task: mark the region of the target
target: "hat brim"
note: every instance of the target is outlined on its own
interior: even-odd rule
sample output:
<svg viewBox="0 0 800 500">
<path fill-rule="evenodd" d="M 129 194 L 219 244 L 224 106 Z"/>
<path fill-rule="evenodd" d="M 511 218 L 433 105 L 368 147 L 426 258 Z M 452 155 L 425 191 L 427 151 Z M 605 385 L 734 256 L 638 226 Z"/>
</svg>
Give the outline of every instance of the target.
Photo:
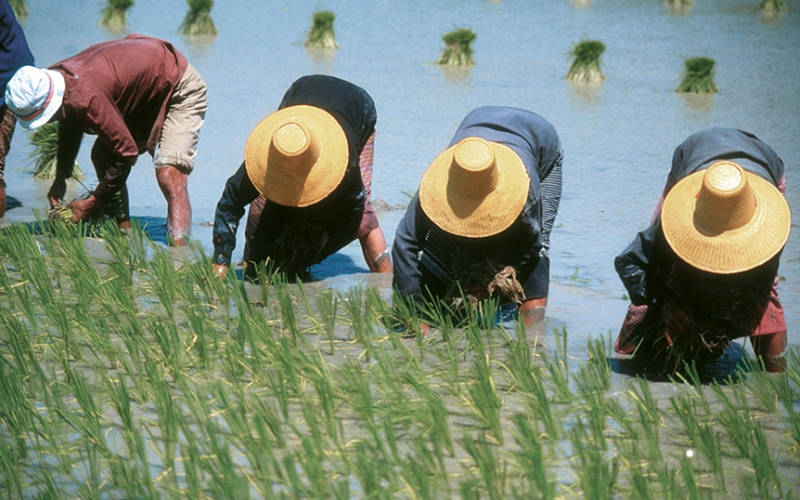
<svg viewBox="0 0 800 500">
<path fill-rule="evenodd" d="M 31 130 L 35 130 L 49 121 L 62 105 L 65 88 L 65 82 L 62 74 L 56 70 L 42 69 L 50 78 L 53 93 L 44 109 L 34 118 L 30 120 L 17 119 L 24 128 Z"/>
<path fill-rule="evenodd" d="M 716 274 L 733 274 L 753 269 L 763 264 L 780 252 L 788 240 L 791 223 L 791 213 L 785 198 L 773 184 L 755 174 L 745 171 L 756 200 L 755 212 L 751 220 L 744 226 L 715 235 L 703 234 L 694 223 L 694 217 L 698 194 L 701 189 L 705 170 L 688 175 L 679 181 L 665 196 L 660 215 L 661 224 L 666 241 L 679 258 L 698 269 Z"/>
<path fill-rule="evenodd" d="M 326 198 L 342 182 L 349 160 L 349 151 L 346 135 L 340 124 L 332 115 L 320 108 L 308 105 L 296 105 L 284 108 L 270 114 L 255 127 L 246 141 L 245 150 L 245 166 L 248 176 L 255 188 L 269 200 L 284 206 L 302 207 L 312 205 Z M 296 176 L 282 175 L 282 165 L 276 165 L 270 154 L 270 148 L 274 130 L 279 126 L 290 121 L 298 122 L 308 129 L 319 146 L 319 155 L 317 161 L 310 168 L 306 176 L 298 181 Z"/>
<path fill-rule="evenodd" d="M 519 156 L 509 147 L 495 142 L 487 141 L 494 154 L 498 170 L 497 185 L 487 195 L 477 199 L 471 199 L 460 193 L 453 192 L 449 180 L 455 145 L 451 146 L 436 157 L 424 174 L 420 184 L 419 197 L 421 208 L 434 224 L 450 234 L 472 238 L 486 237 L 501 233 L 513 223 L 522 211 L 526 203 L 530 186 L 530 179 L 524 164 Z"/>
</svg>

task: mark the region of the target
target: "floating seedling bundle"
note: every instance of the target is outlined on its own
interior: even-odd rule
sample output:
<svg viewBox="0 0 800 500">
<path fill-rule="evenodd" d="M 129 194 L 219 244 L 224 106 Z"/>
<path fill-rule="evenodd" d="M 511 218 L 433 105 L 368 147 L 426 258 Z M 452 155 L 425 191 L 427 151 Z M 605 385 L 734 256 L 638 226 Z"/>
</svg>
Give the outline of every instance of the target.
<svg viewBox="0 0 800 500">
<path fill-rule="evenodd" d="M 775 14 L 787 11 L 788 7 L 785 0 L 762 0 L 760 5 L 760 9 L 763 13 L 768 14 Z"/>
<path fill-rule="evenodd" d="M 210 11 L 213 6 L 213 0 L 187 0 L 189 9 L 177 32 L 184 35 L 217 35 L 217 30 L 210 13 Z"/>
<path fill-rule="evenodd" d="M 695 57 L 685 60 L 685 70 L 683 76 L 683 80 L 677 88 L 675 92 L 694 93 L 717 93 L 717 88 L 713 80 L 715 60 L 704 57 Z"/>
<path fill-rule="evenodd" d="M 461 28 L 445 34 L 442 39 L 446 45 L 438 62 L 441 65 L 467 66 L 475 64 L 472 56 L 473 52 L 471 45 L 477 36 L 471 29 Z"/>
<path fill-rule="evenodd" d="M 574 56 L 573 62 L 566 76 L 567 80 L 579 82 L 599 82 L 605 79 L 600 67 L 600 57 L 605 50 L 605 46 L 602 42 L 594 40 L 584 40 L 575 45 L 570 53 Z"/>
<path fill-rule="evenodd" d="M 15 15 L 19 21 L 23 21 L 28 17 L 29 13 L 26 2 L 26 0 L 9 0 L 9 3 Z"/>
<path fill-rule="evenodd" d="M 100 24 L 112 30 L 123 30 L 126 25 L 126 11 L 133 5 L 134 1 L 132 0 L 107 0 L 107 5 L 102 9 L 99 24 Z"/>
<path fill-rule="evenodd" d="M 333 49 L 337 48 L 333 24 L 335 19 L 335 14 L 330 11 L 316 11 L 312 17 L 312 25 L 306 39 L 305 46 L 310 48 Z"/>
<path fill-rule="evenodd" d="M 51 122 L 45 124 L 38 128 L 30 134 L 30 139 L 34 148 L 30 156 L 34 167 L 34 178 L 51 179 L 55 177 L 57 160 L 58 146 L 58 136 L 59 122 Z M 73 166 L 71 177 L 77 180 L 83 180 L 84 176 L 76 160 Z"/>
</svg>

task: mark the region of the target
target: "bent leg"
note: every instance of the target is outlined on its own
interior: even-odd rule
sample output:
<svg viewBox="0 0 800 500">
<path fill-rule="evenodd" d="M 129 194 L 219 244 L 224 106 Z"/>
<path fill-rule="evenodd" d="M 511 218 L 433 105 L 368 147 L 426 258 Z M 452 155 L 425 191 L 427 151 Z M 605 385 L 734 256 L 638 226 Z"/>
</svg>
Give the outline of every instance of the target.
<svg viewBox="0 0 800 500">
<path fill-rule="evenodd" d="M 191 221 L 191 209 L 187 186 L 188 182 L 188 174 L 171 165 L 164 165 L 156 170 L 156 175 L 159 186 L 167 202 L 167 222 L 168 240 L 171 246 L 183 246 L 189 234 Z"/>
<path fill-rule="evenodd" d="M 154 160 L 157 180 L 168 205 L 167 222 L 170 245 L 182 246 L 189 234 L 191 222 L 191 210 L 188 192 L 188 175 L 192 172 L 197 149 L 199 131 L 203 124 L 207 106 L 206 85 L 202 78 L 192 66 L 188 65 L 186 70 L 170 98 Z"/>
</svg>

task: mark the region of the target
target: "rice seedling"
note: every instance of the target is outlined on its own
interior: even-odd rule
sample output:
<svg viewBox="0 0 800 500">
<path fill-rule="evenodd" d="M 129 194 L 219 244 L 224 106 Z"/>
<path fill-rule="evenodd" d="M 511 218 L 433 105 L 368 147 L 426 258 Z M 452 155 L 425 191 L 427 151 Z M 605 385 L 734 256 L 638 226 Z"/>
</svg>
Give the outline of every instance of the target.
<svg viewBox="0 0 800 500">
<path fill-rule="evenodd" d="M 335 18 L 335 13 L 325 10 L 315 12 L 312 16 L 312 25 L 308 33 L 304 44 L 306 47 L 318 49 L 336 49 L 337 45 L 333 26 Z"/>
<path fill-rule="evenodd" d="M 111 30 L 118 31 L 124 30 L 126 26 L 126 11 L 132 6 L 134 2 L 133 0 L 107 0 L 106 6 L 102 9 L 99 24 Z"/>
<path fill-rule="evenodd" d="M 605 50 L 605 44 L 596 40 L 583 40 L 575 45 L 571 50 L 570 53 L 574 58 L 566 76 L 567 80 L 578 82 L 585 82 L 589 83 L 603 81 L 605 77 L 600 68 L 600 57 Z"/>
<path fill-rule="evenodd" d="M 762 13 L 768 14 L 772 14 L 784 12 L 788 10 L 788 7 L 785 0 L 762 0 L 759 7 Z"/>
<path fill-rule="evenodd" d="M 530 417 L 520 413 L 515 413 L 512 418 L 516 431 L 515 440 L 520 448 L 517 457 L 519 466 L 527 480 L 531 486 L 531 490 L 527 496 L 548 499 L 555 498 L 556 489 L 554 483 L 550 478 L 545 455 L 545 450 L 542 445 L 542 441 L 535 422 Z"/>
<path fill-rule="evenodd" d="M 690 9 L 694 4 L 694 0 L 665 0 L 665 4 L 672 12 L 679 13 L 684 13 Z"/>
<path fill-rule="evenodd" d="M 446 45 L 437 64 L 452 66 L 470 66 L 474 65 L 472 43 L 477 36 L 471 29 L 465 28 L 460 28 L 445 34 L 442 39 Z"/>
<path fill-rule="evenodd" d="M 483 486 L 488 497 L 495 500 L 497 499 L 506 498 L 505 489 L 506 475 L 505 464 L 500 461 L 494 448 L 482 435 L 476 439 L 466 434 L 462 442 L 462 446 L 473 460 L 475 466 L 478 470 Z"/>
<path fill-rule="evenodd" d="M 28 18 L 29 12 L 26 0 L 9 0 L 9 3 L 16 17 L 19 21 L 23 21 Z"/>
<path fill-rule="evenodd" d="M 338 305 L 338 294 L 332 291 L 325 291 L 317 295 L 316 299 L 317 303 L 317 309 L 321 317 L 322 333 L 328 341 L 328 352 L 331 356 L 334 352 L 334 331 L 336 323 L 336 317 Z"/>
<path fill-rule="evenodd" d="M 718 91 L 713 79 L 715 60 L 704 57 L 694 57 L 685 60 L 685 68 L 681 82 L 675 92 L 690 93 L 715 93 Z"/>
<path fill-rule="evenodd" d="M 186 0 L 189 9 L 178 29 L 178 33 L 186 36 L 202 35 L 215 36 L 217 33 L 217 29 L 209 12 L 213 6 L 213 0 Z"/>
<path fill-rule="evenodd" d="M 48 122 L 29 134 L 29 136 L 33 149 L 29 157 L 33 164 L 33 172 L 34 178 L 49 179 L 55 179 L 58 148 L 58 136 L 59 122 Z M 70 177 L 81 182 L 84 177 L 79 165 L 76 160 L 73 167 Z"/>
</svg>

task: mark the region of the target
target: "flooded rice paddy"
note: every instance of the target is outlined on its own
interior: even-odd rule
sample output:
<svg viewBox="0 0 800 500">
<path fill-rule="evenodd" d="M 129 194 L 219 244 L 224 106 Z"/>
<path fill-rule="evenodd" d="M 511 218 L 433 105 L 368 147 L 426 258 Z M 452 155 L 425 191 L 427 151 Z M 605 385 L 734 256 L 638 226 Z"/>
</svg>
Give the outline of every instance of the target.
<svg viewBox="0 0 800 500">
<path fill-rule="evenodd" d="M 201 135 L 197 168 L 190 178 L 195 248 L 181 252 L 150 245 L 143 236 L 108 235 L 105 242 L 4 230 L 0 243 L 0 309 L 2 393 L 0 439 L 0 490 L 4 496 L 165 496 L 181 491 L 198 496 L 272 496 L 545 497 L 792 496 L 798 489 L 800 450 L 800 366 L 793 329 L 800 317 L 798 208 L 800 204 L 800 102 L 794 93 L 800 69 L 800 4 L 774 20 L 763 19 L 754 0 L 697 1 L 686 13 L 674 13 L 656 0 L 593 1 L 582 8 L 566 0 L 537 5 L 522 1 L 328 2 L 320 6 L 289 1 L 257 6 L 241 1 L 217 2 L 212 13 L 220 34 L 213 40 L 188 40 L 176 35 L 186 3 L 138 0 L 128 13 L 128 30 L 172 40 L 204 77 L 209 85 L 209 111 Z M 275 106 L 295 78 L 315 71 L 346 78 L 366 88 L 376 101 L 378 115 L 373 196 L 389 207 L 406 204 L 428 162 L 447 144 L 464 114 L 482 104 L 514 105 L 538 112 L 557 126 L 565 151 L 564 194 L 552 238 L 549 318 L 538 338 L 520 339 L 511 324 L 491 329 L 441 327 L 433 339 L 403 338 L 384 326 L 391 277 L 368 275 L 357 245 L 351 245 L 312 269 L 314 283 L 258 285 L 210 280 L 210 221 L 224 181 L 239 165 L 248 131 Z M 779 291 L 785 307 L 792 349 L 787 375 L 773 376 L 750 370 L 744 380 L 727 386 L 645 382 L 611 369 L 608 346 L 625 313 L 624 289 L 613 271 L 612 258 L 647 224 L 666 177 L 673 149 L 690 133 L 709 126 L 735 126 L 755 133 L 781 154 L 787 169 L 787 196 L 796 222 L 782 258 Z M 39 65 L 48 65 L 93 43 L 116 37 L 97 26 L 100 1 L 32 2 L 24 30 Z M 24 203 L 6 214 L 3 225 L 29 221 L 46 208 L 47 184 L 30 178 L 27 135 L 18 127 L 7 164 L 8 193 Z M 584 38 L 604 41 L 604 83 L 585 87 L 565 82 L 570 47 Z M 128 181 L 133 216 L 162 218 L 166 211 L 148 156 L 140 158 Z M 474 68 L 445 69 L 430 63 L 440 57 L 442 34 L 462 25 L 476 32 Z M 718 95 L 676 95 L 685 57 L 714 57 Z M 309 52 L 301 46 L 313 12 L 320 7 L 336 12 L 337 52 Z M 403 211 L 384 208 L 378 213 L 389 242 Z M 93 186 L 86 140 L 78 159 Z M 241 233 L 233 259 L 241 257 Z"/>
</svg>

